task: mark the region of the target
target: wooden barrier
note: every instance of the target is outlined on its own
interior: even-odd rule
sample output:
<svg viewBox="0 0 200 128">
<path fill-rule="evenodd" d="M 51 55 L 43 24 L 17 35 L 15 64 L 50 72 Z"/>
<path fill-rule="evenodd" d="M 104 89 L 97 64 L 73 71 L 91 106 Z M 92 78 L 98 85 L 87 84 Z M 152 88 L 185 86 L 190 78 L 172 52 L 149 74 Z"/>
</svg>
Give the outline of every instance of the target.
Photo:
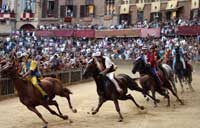
<svg viewBox="0 0 200 128">
<path fill-rule="evenodd" d="M 59 79 L 64 83 L 68 85 L 71 84 L 75 83 L 80 82 L 83 80 L 82 77 L 82 71 L 84 70 L 80 69 L 71 69 L 73 70 L 65 71 L 60 71 L 48 73 L 44 74 L 44 76 L 46 76 L 55 77 Z M 1 75 L 0 77 L 0 99 L 5 98 L 7 97 L 5 96 L 12 96 L 16 94 L 13 82 L 14 81 L 10 78 L 1 78 Z"/>
</svg>

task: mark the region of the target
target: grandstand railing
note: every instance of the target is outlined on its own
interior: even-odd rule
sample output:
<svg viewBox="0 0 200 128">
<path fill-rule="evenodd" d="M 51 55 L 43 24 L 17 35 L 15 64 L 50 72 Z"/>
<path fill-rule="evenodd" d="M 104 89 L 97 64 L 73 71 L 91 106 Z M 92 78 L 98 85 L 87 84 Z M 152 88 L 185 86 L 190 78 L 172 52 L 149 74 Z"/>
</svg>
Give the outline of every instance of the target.
<svg viewBox="0 0 200 128">
<path fill-rule="evenodd" d="M 45 77 L 49 76 L 58 78 L 59 79 L 65 84 L 67 85 L 80 82 L 84 80 L 86 80 L 82 78 L 83 69 L 70 69 L 72 70 L 64 71 L 56 71 L 48 73 L 45 73 L 44 75 Z M 10 78 L 2 78 L 0 75 L 0 98 L 8 96 L 12 96 L 17 94 L 16 93 L 14 86 L 13 80 Z"/>
</svg>

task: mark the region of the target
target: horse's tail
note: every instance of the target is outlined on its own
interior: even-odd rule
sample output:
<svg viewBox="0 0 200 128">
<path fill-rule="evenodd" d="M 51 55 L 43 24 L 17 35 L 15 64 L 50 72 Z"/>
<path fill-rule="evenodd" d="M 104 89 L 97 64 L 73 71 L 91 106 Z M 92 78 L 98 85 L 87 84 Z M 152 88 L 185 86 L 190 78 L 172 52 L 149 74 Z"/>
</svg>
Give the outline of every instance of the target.
<svg viewBox="0 0 200 128">
<path fill-rule="evenodd" d="M 138 83 L 135 81 L 141 79 L 139 78 L 131 78 L 131 77 L 127 75 L 126 80 L 127 78 L 127 82 L 128 84 L 127 85 L 130 90 L 135 90 L 141 92 L 143 92 L 143 89 L 139 87 Z"/>
<path fill-rule="evenodd" d="M 68 88 L 64 88 L 64 92 L 69 94 L 73 94 Z"/>
</svg>

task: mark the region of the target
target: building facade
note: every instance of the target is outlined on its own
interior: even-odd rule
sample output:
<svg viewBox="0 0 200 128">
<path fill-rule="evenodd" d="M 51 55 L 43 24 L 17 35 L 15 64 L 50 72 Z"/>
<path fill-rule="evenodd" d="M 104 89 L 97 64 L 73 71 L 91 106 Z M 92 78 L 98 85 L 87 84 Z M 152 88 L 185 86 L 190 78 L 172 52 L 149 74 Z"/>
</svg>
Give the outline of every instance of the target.
<svg viewBox="0 0 200 128">
<path fill-rule="evenodd" d="M 7 33 L 8 34 L 13 31 L 17 29 L 32 29 L 37 28 L 37 26 L 41 24 L 58 23 L 68 23 L 91 24 L 100 24 L 106 26 L 114 25 L 125 22 L 129 24 L 133 24 L 139 21 L 147 20 L 150 21 L 156 20 L 163 21 L 180 17 L 188 19 L 198 17 L 200 14 L 200 4 L 199 0 L 0 0 L 0 27 L 2 28 L 0 31 L 1 34 Z"/>
</svg>

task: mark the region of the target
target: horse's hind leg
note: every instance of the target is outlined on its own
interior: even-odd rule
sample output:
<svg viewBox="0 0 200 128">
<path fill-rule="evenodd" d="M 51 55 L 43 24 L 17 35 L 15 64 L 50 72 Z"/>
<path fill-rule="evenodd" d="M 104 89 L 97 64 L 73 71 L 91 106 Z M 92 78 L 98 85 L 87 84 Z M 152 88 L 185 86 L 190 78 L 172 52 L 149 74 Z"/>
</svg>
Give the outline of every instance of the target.
<svg viewBox="0 0 200 128">
<path fill-rule="evenodd" d="M 180 77 L 178 78 L 182 89 L 181 93 L 184 93 L 184 90 L 182 81 Z"/>
<path fill-rule="evenodd" d="M 194 92 L 194 90 L 191 83 L 192 83 L 192 74 L 188 76 L 188 81 L 187 79 L 189 87 L 192 92 Z"/>
<path fill-rule="evenodd" d="M 44 123 L 45 124 L 43 128 L 47 128 L 48 123 L 42 116 L 40 112 L 39 114 L 39 112 L 36 108 L 31 106 L 32 107 L 27 106 L 28 109 L 36 114 L 37 114 L 37 115 Z"/>
<path fill-rule="evenodd" d="M 53 110 L 47 105 L 43 105 L 50 113 L 59 117 L 65 120 L 69 119 L 68 118 L 68 116 L 60 115 Z"/>
<path fill-rule="evenodd" d="M 63 115 L 61 112 L 58 104 L 57 101 L 51 101 L 50 100 L 49 105 L 52 105 L 56 106 L 57 109 L 60 115 Z"/>
<path fill-rule="evenodd" d="M 155 100 L 156 99 L 155 92 L 156 94 L 154 86 L 151 87 L 152 96 Z M 157 107 L 157 103 L 154 99 L 154 107 Z"/>
<path fill-rule="evenodd" d="M 139 105 L 135 100 L 131 94 L 128 94 L 126 97 L 126 99 L 129 99 L 133 101 L 137 107 L 141 109 L 142 110 L 144 110 L 144 107 Z"/>
<path fill-rule="evenodd" d="M 69 90 L 65 88 L 64 89 L 64 90 L 62 94 L 61 95 L 62 97 L 66 97 L 66 98 L 68 101 L 69 107 L 72 111 L 72 112 L 76 113 L 77 111 L 78 110 L 74 109 L 71 103 L 70 96 L 71 92 L 69 92 Z"/>
<path fill-rule="evenodd" d="M 174 81 L 172 77 L 170 80 L 175 92 L 176 93 L 177 93 L 177 89 Z"/>
<path fill-rule="evenodd" d="M 97 113 L 101 107 L 104 102 L 105 102 L 104 98 L 99 96 L 99 101 L 97 106 L 96 109 L 93 110 L 92 108 L 92 113 L 93 115 Z"/>
<path fill-rule="evenodd" d="M 119 116 L 119 120 L 117 121 L 122 122 L 123 121 L 123 117 L 120 111 L 119 103 L 118 102 L 117 98 L 113 98 L 113 99 L 115 106 L 117 113 L 118 111 Z"/>
<path fill-rule="evenodd" d="M 172 88 L 173 87 L 170 87 L 168 88 L 177 99 L 181 104 L 182 105 L 184 105 L 183 101 L 182 101 L 174 91 Z"/>
</svg>

